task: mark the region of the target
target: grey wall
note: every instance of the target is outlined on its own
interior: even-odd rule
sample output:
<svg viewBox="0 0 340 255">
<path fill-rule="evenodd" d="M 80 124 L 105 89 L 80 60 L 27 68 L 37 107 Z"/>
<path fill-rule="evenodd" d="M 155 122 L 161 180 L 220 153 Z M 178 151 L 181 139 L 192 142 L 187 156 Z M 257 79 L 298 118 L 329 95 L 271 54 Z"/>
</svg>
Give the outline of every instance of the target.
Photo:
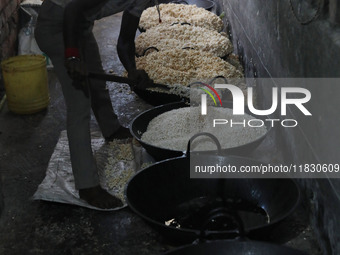
<svg viewBox="0 0 340 255">
<path fill-rule="evenodd" d="M 22 0 L 0 0 L 0 61 L 7 58 L 15 55 L 17 50 L 17 44 L 18 22 L 19 22 L 18 7 Z M 4 92 L 3 80 L 2 82 L 1 66 L 0 69 L 0 102 Z"/>
<path fill-rule="evenodd" d="M 275 86 L 279 87 L 292 85 L 293 80 L 277 79 L 278 78 L 311 78 L 307 79 L 294 80 L 295 86 L 308 88 L 312 95 L 312 99 L 306 106 L 313 116 L 305 118 L 296 107 L 290 107 L 286 118 L 293 118 L 298 120 L 299 124 L 298 128 L 281 128 L 281 133 L 285 141 L 287 161 L 299 162 L 340 163 L 340 116 L 339 112 L 340 82 L 340 64 L 340 27 L 335 24 L 337 15 L 333 9 L 329 15 L 327 1 L 291 0 L 293 7 L 300 21 L 307 21 L 314 16 L 319 2 L 324 4 L 320 10 L 320 15 L 308 24 L 302 25 L 293 14 L 289 1 L 271 0 L 216 0 L 218 14 L 224 11 L 226 15 L 224 20 L 233 41 L 235 52 L 239 54 L 244 64 L 247 77 L 254 77 L 269 78 L 269 82 L 258 84 L 259 99 L 264 107 L 271 104 L 271 88 Z M 322 250 L 326 254 L 340 254 L 340 219 L 340 179 L 301 179 L 300 182 L 305 193 L 310 197 L 312 226 L 316 229 Z M 335 1 L 331 1 L 331 5 L 336 6 Z M 324 79 L 332 77 L 336 79 Z"/>
<path fill-rule="evenodd" d="M 4 59 L 15 54 L 16 48 L 16 42 L 18 30 L 18 7 L 21 1 L 22 0 L 1 0 L 0 3 L 0 60 Z"/>
</svg>

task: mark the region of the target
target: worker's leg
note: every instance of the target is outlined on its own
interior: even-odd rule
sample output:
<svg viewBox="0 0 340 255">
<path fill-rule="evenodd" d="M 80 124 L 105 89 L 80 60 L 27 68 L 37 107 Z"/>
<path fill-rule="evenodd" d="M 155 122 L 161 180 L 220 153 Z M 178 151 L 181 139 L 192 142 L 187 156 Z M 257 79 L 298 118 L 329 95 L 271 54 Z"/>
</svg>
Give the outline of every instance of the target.
<svg viewBox="0 0 340 255">
<path fill-rule="evenodd" d="M 100 187 L 99 183 L 98 174 L 92 152 L 89 122 L 90 120 L 91 99 L 86 97 L 83 91 L 75 89 L 72 84 L 72 80 L 70 79 L 64 66 L 63 27 L 63 9 L 48 0 L 45 0 L 42 6 L 39 14 L 38 21 L 35 32 L 37 42 L 42 51 L 46 53 L 51 59 L 57 76 L 61 84 L 67 108 L 67 132 L 68 136 L 72 167 L 75 181 L 75 185 L 79 192 L 80 197 L 92 205 L 103 208 L 111 208 L 121 206 L 122 202 L 118 199 L 112 196 Z"/>
<path fill-rule="evenodd" d="M 104 81 L 92 79 L 89 82 L 91 94 L 91 104 L 93 112 L 104 137 L 109 137 L 119 129 L 120 125 L 117 116 L 114 112 L 110 98 L 109 91 L 106 86 L 106 82 Z M 96 72 L 100 73 L 104 72 L 102 66 L 102 64 L 98 47 L 96 40 L 92 32 L 89 32 L 84 36 L 82 48 L 82 56 L 87 65 L 88 71 Z"/>
<path fill-rule="evenodd" d="M 75 89 L 70 79 L 64 66 L 64 46 L 62 29 L 63 19 L 63 9 L 49 1 L 44 1 L 41 8 L 35 33 L 36 39 L 41 50 L 49 56 L 53 63 L 55 72 L 61 85 L 67 108 L 67 132 L 71 158 L 72 168 L 75 180 L 75 185 L 77 189 L 93 187 L 99 184 L 98 175 L 94 158 L 92 153 L 90 131 L 89 125 L 91 109 L 91 100 L 84 95 L 83 91 Z"/>
</svg>

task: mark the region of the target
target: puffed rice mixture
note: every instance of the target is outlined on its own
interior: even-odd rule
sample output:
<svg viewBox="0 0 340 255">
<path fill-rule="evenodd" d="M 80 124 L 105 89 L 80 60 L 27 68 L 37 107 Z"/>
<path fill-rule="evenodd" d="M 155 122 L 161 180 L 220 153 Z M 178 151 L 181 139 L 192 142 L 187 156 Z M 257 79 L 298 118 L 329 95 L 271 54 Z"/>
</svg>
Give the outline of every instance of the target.
<svg viewBox="0 0 340 255">
<path fill-rule="evenodd" d="M 233 51 L 233 45 L 227 37 L 215 31 L 204 28 L 187 25 L 176 24 L 172 25 L 167 24 L 163 24 L 149 29 L 144 33 L 140 34 L 135 41 L 137 54 L 142 55 L 145 49 L 151 47 L 155 47 L 159 50 L 180 49 L 188 47 L 203 51 L 210 52 L 219 57 L 223 57 L 229 54 Z"/>
<path fill-rule="evenodd" d="M 177 22 L 181 23 L 186 22 L 191 24 L 195 26 L 203 27 L 212 30 L 221 31 L 223 28 L 223 21 L 215 14 L 202 8 L 192 5 L 178 4 L 171 3 L 167 4 L 161 4 L 159 5 L 161 16 L 162 24 L 172 24 Z M 146 9 L 142 14 L 139 25 L 140 28 L 146 30 L 150 29 L 152 27 L 159 25 L 159 18 L 157 10 L 155 6 Z"/>
</svg>

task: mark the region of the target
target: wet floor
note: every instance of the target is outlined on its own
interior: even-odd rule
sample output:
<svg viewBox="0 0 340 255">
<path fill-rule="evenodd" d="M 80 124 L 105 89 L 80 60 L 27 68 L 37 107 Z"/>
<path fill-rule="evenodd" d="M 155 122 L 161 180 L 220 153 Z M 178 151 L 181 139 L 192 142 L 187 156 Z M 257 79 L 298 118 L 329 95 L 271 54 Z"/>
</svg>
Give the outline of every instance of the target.
<svg viewBox="0 0 340 255">
<path fill-rule="evenodd" d="M 0 114 L 0 169 L 3 193 L 5 205 L 0 220 L 0 254 L 130 254 L 161 254 L 174 247 L 170 243 L 148 225 L 137 215 L 126 208 L 116 212 L 100 212 L 74 206 L 55 203 L 31 200 L 32 196 L 44 178 L 49 159 L 53 152 L 61 131 L 65 129 L 65 107 L 59 85 L 52 70 L 49 70 L 49 86 L 51 97 L 51 102 L 47 110 L 36 114 L 23 116 L 12 114 L 5 105 Z M 102 53 L 104 69 L 121 75 L 123 70 L 116 53 L 116 43 L 118 35 L 121 15 L 119 14 L 105 19 L 95 25 L 95 32 Z M 126 126 L 132 118 L 150 106 L 131 93 L 127 85 L 111 83 L 109 86 L 114 107 L 122 123 Z M 319 254 L 312 230 L 309 229 L 305 211 L 302 207 L 291 221 L 284 223 L 281 231 L 290 231 L 295 235 L 288 245 L 309 251 L 311 255 Z M 98 128 L 93 118 L 90 126 L 94 131 Z M 278 232 L 273 232 L 273 236 L 281 236 Z"/>
</svg>

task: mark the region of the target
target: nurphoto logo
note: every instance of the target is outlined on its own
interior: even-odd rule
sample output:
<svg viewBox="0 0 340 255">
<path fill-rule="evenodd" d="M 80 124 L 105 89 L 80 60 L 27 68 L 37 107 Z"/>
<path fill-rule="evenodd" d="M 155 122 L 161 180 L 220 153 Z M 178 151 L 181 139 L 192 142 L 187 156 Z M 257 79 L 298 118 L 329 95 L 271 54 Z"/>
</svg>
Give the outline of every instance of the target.
<svg viewBox="0 0 340 255">
<path fill-rule="evenodd" d="M 250 113 L 254 116 L 268 116 L 276 112 L 278 106 L 280 109 L 280 116 L 287 116 L 287 105 L 294 105 L 306 116 L 310 116 L 312 115 L 304 105 L 305 104 L 310 101 L 311 97 L 310 91 L 304 88 L 294 87 L 284 87 L 279 90 L 277 87 L 272 88 L 272 106 L 268 109 L 256 109 L 253 100 L 253 87 L 247 87 L 247 106 Z M 231 126 L 240 125 L 252 127 L 261 127 L 268 121 L 272 128 L 277 121 L 284 127 L 296 127 L 298 124 L 297 120 L 293 119 L 275 119 L 263 118 L 261 119 L 254 119 L 235 122 L 231 119 L 214 119 L 212 126 L 229 124 Z M 222 107 L 222 103 L 215 89 L 227 89 L 230 91 L 233 99 L 232 105 L 233 115 L 245 115 L 245 97 L 242 90 L 237 86 L 230 84 L 215 84 L 215 88 L 209 87 L 219 99 Z M 201 115 L 207 115 L 207 94 L 201 94 Z M 202 89 L 206 92 L 213 98 L 216 107 L 216 102 L 211 93 L 205 89 Z M 297 98 L 288 98 L 292 94 L 300 96 Z M 279 95 L 281 105 L 279 107 L 278 103 Z"/>
</svg>

